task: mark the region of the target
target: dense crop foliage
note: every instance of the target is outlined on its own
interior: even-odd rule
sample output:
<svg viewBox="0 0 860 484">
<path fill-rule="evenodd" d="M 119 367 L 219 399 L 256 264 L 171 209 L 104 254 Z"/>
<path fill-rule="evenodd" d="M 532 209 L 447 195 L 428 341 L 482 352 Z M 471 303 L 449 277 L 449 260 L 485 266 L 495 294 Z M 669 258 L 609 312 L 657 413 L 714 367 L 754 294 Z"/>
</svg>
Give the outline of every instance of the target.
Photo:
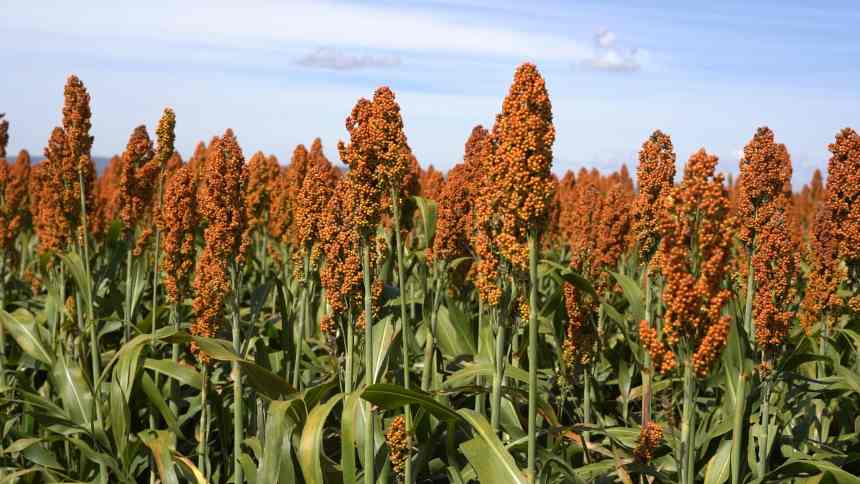
<svg viewBox="0 0 860 484">
<path fill-rule="evenodd" d="M 272 155 L 244 150 L 232 129 L 198 146 L 186 164 L 174 149 L 177 114 L 166 108 L 151 137 L 143 124 L 132 131 L 126 148 L 97 177 L 91 155 L 90 97 L 82 81 L 71 75 L 65 88 L 61 124 L 49 133 L 43 159 L 33 166 L 26 151 L 6 162 L 6 145 L 14 127 L 0 114 L 0 460 L 0 482 L 427 483 L 733 482 L 860 482 L 860 135 L 847 127 L 835 136 L 827 169 L 799 191 L 792 191 L 790 152 L 766 126 L 756 131 L 744 150 L 736 183 L 715 172 L 718 159 L 701 148 L 680 167 L 669 135 L 657 130 L 641 145 L 635 183 L 626 168 L 608 175 L 586 170 L 552 175 L 555 132 L 549 92 L 536 66 L 521 65 L 490 129 L 477 125 L 466 139 L 462 161 L 445 174 L 419 165 L 407 142 L 407 126 L 393 91 L 384 86 L 355 105 L 344 122 L 350 139 L 337 143 L 341 167 L 328 160 L 319 139 L 295 149 L 285 167 Z"/>
</svg>

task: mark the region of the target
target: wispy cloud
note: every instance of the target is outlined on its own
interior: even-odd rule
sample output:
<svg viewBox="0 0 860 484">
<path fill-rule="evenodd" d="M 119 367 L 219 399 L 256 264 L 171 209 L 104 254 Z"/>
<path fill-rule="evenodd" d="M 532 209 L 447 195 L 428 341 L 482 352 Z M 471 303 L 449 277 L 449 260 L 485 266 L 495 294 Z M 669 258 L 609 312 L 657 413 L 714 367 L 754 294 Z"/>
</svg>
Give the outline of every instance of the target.
<svg viewBox="0 0 860 484">
<path fill-rule="evenodd" d="M 595 35 L 595 49 L 593 55 L 583 60 L 581 64 L 592 69 L 620 73 L 640 71 L 647 56 L 647 52 L 641 49 L 636 48 L 630 49 L 624 49 L 617 46 L 617 37 L 616 33 L 610 30 L 602 30 Z"/>
<path fill-rule="evenodd" d="M 364 54 L 358 55 L 345 52 L 333 47 L 320 47 L 304 55 L 295 62 L 298 65 L 305 67 L 335 70 L 353 70 L 369 68 L 387 68 L 399 66 L 401 62 L 400 56 L 392 54 Z"/>
</svg>

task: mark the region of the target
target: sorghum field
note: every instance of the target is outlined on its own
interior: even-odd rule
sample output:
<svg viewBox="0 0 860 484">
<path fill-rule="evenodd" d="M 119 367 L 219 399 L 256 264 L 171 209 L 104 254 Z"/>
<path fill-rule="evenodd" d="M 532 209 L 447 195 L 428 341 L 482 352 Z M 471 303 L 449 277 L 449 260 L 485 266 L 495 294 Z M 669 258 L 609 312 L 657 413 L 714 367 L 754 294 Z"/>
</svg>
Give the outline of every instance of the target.
<svg viewBox="0 0 860 484">
<path fill-rule="evenodd" d="M 126 150 L 97 175 L 91 155 L 90 97 L 81 79 L 70 76 L 64 90 L 60 125 L 50 133 L 41 163 L 22 150 L 14 163 L 0 163 L 0 388 L 0 482 L 223 483 L 451 483 L 860 482 L 860 162 L 860 135 L 846 127 L 828 144 L 832 156 L 806 187 L 792 187 L 790 153 L 767 126 L 750 135 L 735 179 L 714 172 L 718 159 L 703 149 L 679 161 L 668 134 L 656 130 L 641 146 L 635 177 L 625 169 L 608 175 L 585 170 L 558 178 L 552 173 L 554 130 L 550 97 L 535 65 L 522 64 L 490 125 L 464 133 L 463 160 L 446 174 L 421 166 L 411 153 L 395 93 L 385 86 L 344 110 L 349 137 L 327 155 L 319 139 L 296 147 L 288 164 L 240 143 L 241 134 L 228 129 L 184 159 L 174 149 L 174 126 L 183 121 L 169 107 L 155 124 L 132 129 Z M 14 119 L 0 123 L 1 159 Z"/>
</svg>

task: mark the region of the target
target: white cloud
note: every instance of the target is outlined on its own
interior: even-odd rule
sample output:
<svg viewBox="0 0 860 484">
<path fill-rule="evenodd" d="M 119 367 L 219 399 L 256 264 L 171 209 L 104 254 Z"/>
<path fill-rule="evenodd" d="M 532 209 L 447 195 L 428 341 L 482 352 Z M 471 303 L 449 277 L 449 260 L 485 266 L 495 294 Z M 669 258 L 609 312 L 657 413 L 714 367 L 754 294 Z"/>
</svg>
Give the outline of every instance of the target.
<svg viewBox="0 0 860 484">
<path fill-rule="evenodd" d="M 347 53 L 332 47 L 321 47 L 308 53 L 297 60 L 296 64 L 307 67 L 336 70 L 352 70 L 368 68 L 380 68 L 395 67 L 401 65 L 401 58 L 397 55 L 374 55 L 366 54 L 358 55 Z"/>
<path fill-rule="evenodd" d="M 616 34 L 612 31 L 608 30 L 603 30 L 596 35 L 596 42 L 599 47 L 605 48 L 609 48 L 613 47 L 617 38 Z"/>
<path fill-rule="evenodd" d="M 648 53 L 644 50 L 635 48 L 631 49 L 623 49 L 616 46 L 617 36 L 615 32 L 608 30 L 602 30 L 595 35 L 595 47 L 592 55 L 581 61 L 581 65 L 585 66 L 592 69 L 613 72 L 635 72 L 640 70 L 647 59 Z"/>
<path fill-rule="evenodd" d="M 431 10 L 387 5 L 348 4 L 317 1 L 269 2 L 251 0 L 240 7 L 220 1 L 201 2 L 197 1 L 175 2 L 156 0 L 142 3 L 122 4 L 100 0 L 88 5 L 88 14 L 84 16 L 69 2 L 48 2 L 25 6 L 21 3 L 12 3 L 4 14 L 16 20 L 15 29 L 92 38 L 110 34 L 127 39 L 187 42 L 202 46 L 257 49 L 310 48 L 321 45 L 352 49 L 389 51 L 395 47 L 399 53 L 438 53 L 471 56 L 488 56 L 535 60 L 580 61 L 591 55 L 589 46 L 563 33 L 523 30 L 512 27 L 459 18 Z M 122 22 L 122 29 L 117 29 L 118 22 Z"/>
</svg>

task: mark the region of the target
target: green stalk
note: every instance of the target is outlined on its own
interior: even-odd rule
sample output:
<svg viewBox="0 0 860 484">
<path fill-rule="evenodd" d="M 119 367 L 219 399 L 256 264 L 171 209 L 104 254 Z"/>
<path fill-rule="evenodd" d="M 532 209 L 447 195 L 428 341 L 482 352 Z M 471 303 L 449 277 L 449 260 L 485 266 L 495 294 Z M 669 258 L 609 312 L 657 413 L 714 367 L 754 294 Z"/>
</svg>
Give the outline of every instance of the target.
<svg viewBox="0 0 860 484">
<path fill-rule="evenodd" d="M 827 442 L 828 434 L 824 421 L 824 412 L 825 404 L 821 403 L 816 406 L 816 414 L 818 425 L 816 430 L 819 442 L 823 443 Z M 822 330 L 818 350 L 819 355 L 823 357 L 827 356 L 827 341 L 829 337 L 829 327 L 827 318 L 825 315 L 822 319 Z M 817 370 L 817 378 L 820 380 L 826 376 L 826 361 L 819 361 L 816 366 Z"/>
<path fill-rule="evenodd" d="M 440 299 L 441 285 L 441 278 L 436 274 L 435 281 L 435 285 L 433 305 L 431 311 L 430 329 L 428 332 L 427 339 L 425 343 L 424 360 L 424 365 L 422 373 L 422 381 L 421 386 L 422 390 L 426 392 L 430 391 L 431 384 L 434 366 L 433 362 L 435 343 L 435 338 L 437 326 L 437 316 Z"/>
<path fill-rule="evenodd" d="M 87 293 L 87 314 L 91 349 L 92 375 L 93 382 L 98 381 L 100 376 L 100 356 L 94 313 L 94 309 L 92 305 L 92 274 L 90 269 L 86 204 L 83 176 L 79 161 L 78 170 L 80 207 L 82 227 L 81 242 L 84 267 L 86 274 L 84 289 Z M 106 482 L 107 474 L 106 465 L 99 463 L 99 482 Z M 96 413 L 96 421 L 100 429 L 104 427 L 102 422 L 101 405 L 95 405 Z M 100 388 L 94 388 L 95 397 L 100 399 Z"/>
<path fill-rule="evenodd" d="M 202 364 L 202 376 L 200 396 L 201 403 L 200 418 L 200 422 L 198 432 L 197 461 L 197 466 L 205 475 L 205 456 L 207 447 L 205 435 L 206 431 L 205 427 L 207 422 L 207 394 L 208 372 L 208 368 L 206 364 Z"/>
<path fill-rule="evenodd" d="M 491 416 L 491 423 L 493 429 L 497 434 L 499 430 L 501 407 L 501 385 L 505 369 L 504 341 L 505 335 L 505 328 L 501 321 L 498 309 L 494 309 L 494 316 L 496 320 L 494 324 L 496 328 L 494 357 L 496 366 L 493 374 L 492 387 Z"/>
<path fill-rule="evenodd" d="M 731 470 L 732 484 L 741 484 L 744 461 L 743 457 L 744 451 L 743 441 L 745 428 L 746 395 L 749 376 L 745 369 L 740 369 L 736 386 L 732 436 L 731 465 Z"/>
<path fill-rule="evenodd" d="M 128 342 L 131 338 L 131 318 L 132 292 L 131 288 L 133 256 L 133 253 L 130 240 L 128 242 L 126 264 L 126 284 L 125 305 L 124 326 L 123 343 Z"/>
<path fill-rule="evenodd" d="M 410 321 L 407 315 L 406 299 L 407 288 L 405 274 L 404 252 L 400 228 L 401 224 L 401 208 L 399 202 L 400 197 L 397 188 L 391 190 L 391 196 L 394 219 L 395 247 L 397 261 L 398 281 L 400 296 L 401 333 L 403 366 L 403 387 L 409 389 L 410 385 L 411 362 L 409 353 Z M 412 446 L 410 441 L 405 468 L 404 479 L 407 484 L 412 484 Z M 411 405 L 405 404 L 404 411 L 407 436 L 411 435 L 412 429 L 412 420 Z M 406 440 L 411 441 L 411 437 Z"/>
<path fill-rule="evenodd" d="M 367 239 L 362 237 L 361 246 L 362 265 L 364 289 L 365 333 L 365 381 L 367 386 L 374 384 L 372 345 L 373 347 L 372 330 L 372 289 L 369 248 Z M 367 418 L 365 424 L 365 484 L 375 484 L 374 475 L 374 449 L 375 441 L 374 437 L 373 412 L 372 405 L 368 401 L 367 406 Z"/>
<path fill-rule="evenodd" d="M 302 299 L 299 310 L 299 324 L 296 334 L 296 350 L 294 358 L 294 363 L 292 384 L 295 389 L 300 389 L 301 379 L 300 380 L 301 370 L 301 358 L 303 350 L 302 346 L 305 329 L 305 320 L 309 312 L 307 308 L 310 298 L 308 288 L 309 254 L 306 250 L 303 259 L 303 278 Z"/>
<path fill-rule="evenodd" d="M 152 286 L 152 305 L 151 310 L 152 314 L 151 323 L 151 332 L 153 349 L 155 346 L 155 340 L 157 329 L 157 311 L 158 289 L 159 258 L 160 242 L 160 230 L 157 222 L 153 217 L 153 223 L 155 227 L 154 261 L 153 265 Z M 159 185 L 158 192 L 159 210 L 160 212 L 162 197 L 162 185 L 161 181 L 164 169 L 162 166 L 159 176 Z M 150 429 L 155 430 L 156 426 L 156 416 L 154 411 L 150 413 L 149 419 Z M 159 388 L 159 371 L 154 371 L 153 378 L 155 387 Z M 155 472 L 150 472 L 150 482 L 154 484 L 156 479 Z"/>
<path fill-rule="evenodd" d="M 350 307 L 347 311 L 348 316 L 345 346 L 346 350 L 345 375 L 345 392 L 348 394 L 352 392 L 353 388 L 353 368 L 354 364 L 353 360 L 354 320 L 351 309 Z"/>
<path fill-rule="evenodd" d="M 234 416 L 233 420 L 234 428 L 233 450 L 234 456 L 234 482 L 237 484 L 243 483 L 243 470 L 240 463 L 241 451 L 241 444 L 244 439 L 243 414 L 243 400 L 242 377 L 241 368 L 237 362 L 232 362 L 232 371 L 234 383 Z M 234 350 L 241 358 L 241 343 L 240 338 L 241 334 L 239 309 L 240 307 L 240 279 L 239 268 L 234 264 L 233 271 L 233 292 L 234 298 L 233 305 L 232 332 Z"/>
<path fill-rule="evenodd" d="M 643 427 L 651 421 L 651 410 L 652 392 L 653 370 L 650 358 L 650 353 L 645 350 L 644 355 L 642 377 L 643 381 L 642 414 L 641 423 Z M 643 276 L 644 280 L 645 308 L 645 318 L 650 328 L 652 324 L 651 306 L 652 290 L 650 276 L 646 265 Z"/>
<path fill-rule="evenodd" d="M 749 251 L 748 271 L 747 286 L 744 319 L 744 329 L 751 344 L 754 340 L 753 325 L 753 319 L 752 315 L 753 307 L 753 297 L 755 292 L 754 269 L 752 262 L 753 254 L 753 250 Z"/>
<path fill-rule="evenodd" d="M 178 332 L 180 328 L 178 305 L 177 303 L 172 303 L 170 310 L 170 316 L 174 329 Z M 175 379 L 171 379 L 171 385 L 170 396 L 172 410 L 176 413 L 177 409 L 176 399 L 178 388 L 177 383 Z M 178 365 L 179 357 L 179 343 L 177 342 L 172 344 L 171 351 L 171 359 L 174 365 Z"/>
<path fill-rule="evenodd" d="M 683 393 L 683 407 L 681 437 L 681 484 L 694 484 L 695 480 L 695 414 L 696 382 L 692 364 L 691 351 L 686 351 L 684 368 Z"/>
<path fill-rule="evenodd" d="M 0 325 L 0 386 L 5 386 L 5 367 L 6 361 L 5 338 L 5 333 L 2 325 Z M 0 253 L 0 311 L 5 311 L 5 271 L 6 261 L 5 252 Z"/>
<path fill-rule="evenodd" d="M 761 408 L 761 423 L 762 427 L 760 441 L 760 448 L 758 466 L 758 476 L 761 477 L 767 473 L 767 462 L 769 453 L 768 438 L 768 432 L 770 412 L 770 408 L 769 404 L 772 381 L 769 375 L 764 375 Z M 765 362 L 765 355 L 763 350 L 762 355 L 762 362 Z"/>
<path fill-rule="evenodd" d="M 477 352 L 479 356 L 483 348 L 482 345 L 482 331 L 484 326 L 483 302 L 478 294 L 478 331 Z M 483 415 L 486 415 L 485 411 L 486 409 L 486 394 L 482 391 L 476 396 L 475 405 L 475 411 Z M 479 377 L 476 377 L 476 385 L 481 389 L 482 389 L 484 382 L 483 378 Z"/>
<path fill-rule="evenodd" d="M 530 299 L 529 308 L 529 335 L 528 358 L 529 362 L 528 417 L 528 461 L 527 478 L 530 483 L 534 483 L 536 479 L 535 473 L 536 465 L 536 449 L 537 439 L 536 435 L 537 405 L 538 329 L 538 320 L 537 316 L 538 308 L 538 235 L 537 231 L 532 231 L 528 237 L 529 257 Z"/>
<path fill-rule="evenodd" d="M 583 422 L 586 426 L 591 423 L 591 374 L 590 376 L 591 369 L 590 365 L 583 368 Z M 588 444 L 590 440 L 590 432 L 586 431 L 582 432 L 583 446 L 583 453 L 586 464 L 590 462 L 590 457 L 588 451 Z"/>
</svg>

